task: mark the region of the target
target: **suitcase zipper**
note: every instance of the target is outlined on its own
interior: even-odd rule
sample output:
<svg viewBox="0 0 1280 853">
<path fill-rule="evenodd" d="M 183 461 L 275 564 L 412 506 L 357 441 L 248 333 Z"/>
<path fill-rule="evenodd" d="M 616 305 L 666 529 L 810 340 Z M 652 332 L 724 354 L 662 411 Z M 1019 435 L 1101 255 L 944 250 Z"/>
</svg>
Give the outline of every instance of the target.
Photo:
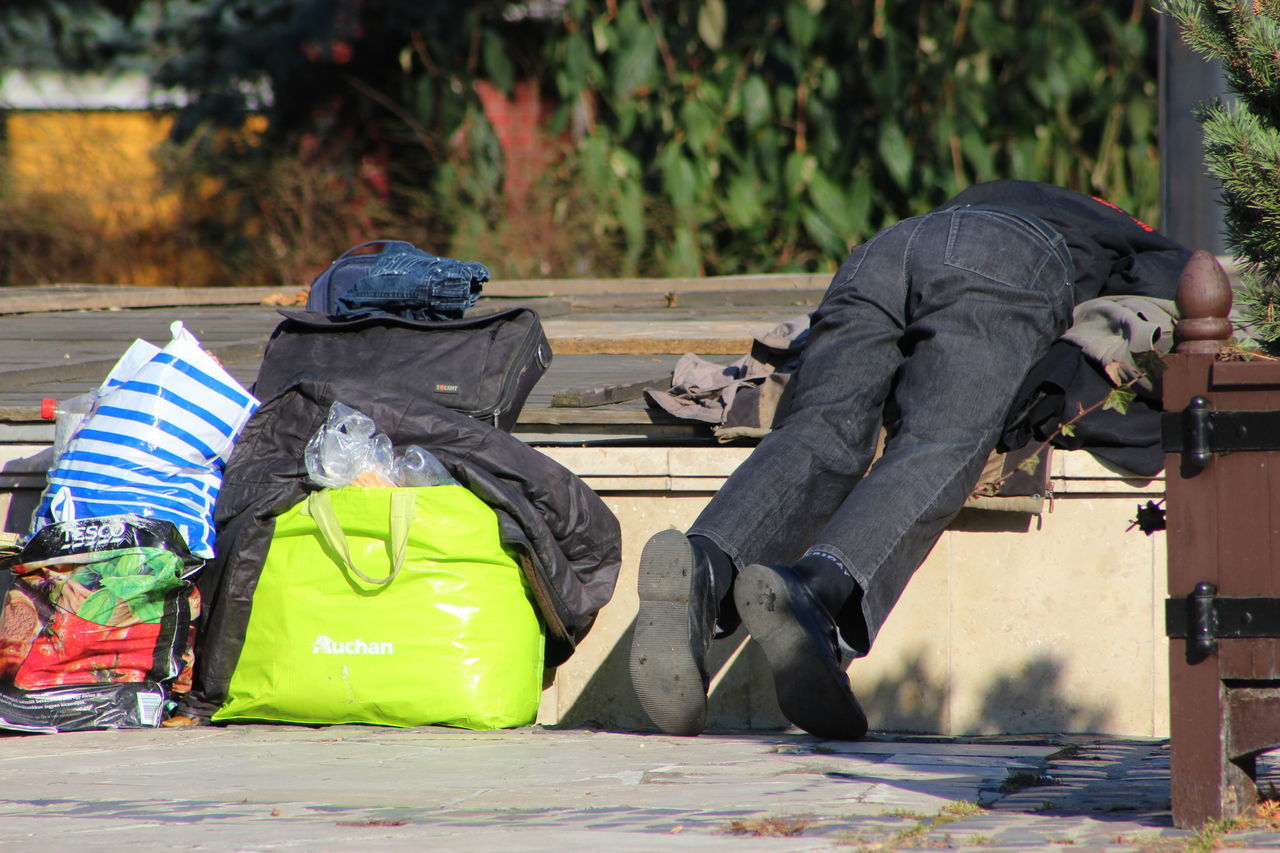
<svg viewBox="0 0 1280 853">
<path fill-rule="evenodd" d="M 506 375 L 499 393 L 499 397 L 491 414 L 493 425 L 497 428 L 500 417 L 510 408 L 512 394 L 520 380 L 528 369 L 527 361 L 533 350 L 541 350 L 539 330 L 541 326 L 536 324 L 528 328 L 526 338 L 522 343 L 514 362 L 522 367 Z M 549 364 L 550 358 L 544 359 L 541 352 L 537 352 L 537 361 L 545 369 Z M 485 414 L 482 409 L 477 415 Z"/>
</svg>

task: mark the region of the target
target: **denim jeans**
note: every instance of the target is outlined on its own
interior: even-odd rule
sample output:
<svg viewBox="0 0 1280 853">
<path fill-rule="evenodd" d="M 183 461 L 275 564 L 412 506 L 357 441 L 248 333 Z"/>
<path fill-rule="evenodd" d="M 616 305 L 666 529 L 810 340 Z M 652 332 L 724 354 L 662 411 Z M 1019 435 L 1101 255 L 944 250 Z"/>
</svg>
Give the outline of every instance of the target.
<svg viewBox="0 0 1280 853">
<path fill-rule="evenodd" d="M 863 655 L 913 574 L 974 487 L 1024 375 L 1066 329 L 1074 303 L 1071 263 L 1063 238 L 1034 217 L 994 208 L 965 206 L 938 211 L 897 223 L 855 249 L 840 267 L 815 314 L 787 412 L 714 497 L 688 532 L 708 537 L 742 567 L 751 563 L 791 565 L 806 553 L 821 553 L 844 564 L 861 589 L 861 609 L 847 607 L 837 618 L 844 639 Z M 882 424 L 887 436 L 882 456 L 871 466 Z"/>
<path fill-rule="evenodd" d="M 333 313 L 349 317 L 392 314 L 419 321 L 435 321 L 461 318 L 478 300 L 484 282 L 490 280 L 487 268 L 476 262 L 464 262 L 432 255 L 411 245 L 393 240 L 376 256 L 367 274 L 355 282 L 350 289 L 338 296 Z"/>
</svg>

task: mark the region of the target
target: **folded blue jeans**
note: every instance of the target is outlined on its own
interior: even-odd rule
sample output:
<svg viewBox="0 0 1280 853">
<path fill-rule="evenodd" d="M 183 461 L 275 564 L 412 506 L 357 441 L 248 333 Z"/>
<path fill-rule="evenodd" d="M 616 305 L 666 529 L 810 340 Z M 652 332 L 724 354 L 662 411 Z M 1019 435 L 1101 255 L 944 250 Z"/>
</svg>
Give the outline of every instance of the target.
<svg viewBox="0 0 1280 853">
<path fill-rule="evenodd" d="M 1035 217 L 1004 209 L 966 206 L 937 211 L 892 225 L 849 254 L 816 310 L 788 407 L 775 427 L 719 490 L 688 532 L 710 538 L 741 567 L 753 563 L 792 565 L 807 552 L 821 552 L 843 563 L 861 588 L 861 608 L 846 608 L 837 618 L 843 637 L 864 655 L 909 580 L 973 489 L 1025 374 L 1067 328 L 1074 303 L 1072 265 L 1063 237 Z M 882 424 L 887 436 L 882 456 L 871 466 Z"/>
<path fill-rule="evenodd" d="M 438 257 L 410 245 L 396 242 L 389 244 L 375 259 L 368 273 L 337 299 L 335 313 L 347 317 L 383 314 L 392 314 L 419 321 L 460 319 L 478 300 L 483 284 L 489 280 L 489 272 L 482 264 Z"/>
</svg>

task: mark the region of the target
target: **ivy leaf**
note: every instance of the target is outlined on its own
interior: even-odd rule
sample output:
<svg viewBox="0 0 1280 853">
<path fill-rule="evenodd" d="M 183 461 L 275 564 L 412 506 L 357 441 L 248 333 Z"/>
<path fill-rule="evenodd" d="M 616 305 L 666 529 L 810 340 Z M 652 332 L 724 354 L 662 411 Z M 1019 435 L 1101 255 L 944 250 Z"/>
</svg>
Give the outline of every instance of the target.
<svg viewBox="0 0 1280 853">
<path fill-rule="evenodd" d="M 901 189 L 909 188 L 913 164 L 913 153 L 907 139 L 900 126 L 891 119 L 885 121 L 881 126 L 877 142 L 877 149 L 881 159 L 895 182 Z"/>
<path fill-rule="evenodd" d="M 493 30 L 485 30 L 481 47 L 484 67 L 490 81 L 504 94 L 510 94 L 514 86 L 515 78 L 515 71 L 504 43 Z"/>
<path fill-rule="evenodd" d="M 1149 536 L 1158 531 L 1167 529 L 1165 509 L 1158 503 L 1154 501 L 1147 501 L 1145 505 L 1139 505 L 1136 514 L 1136 518 L 1132 520 L 1129 529 L 1136 527 Z"/>
<path fill-rule="evenodd" d="M 1111 409 L 1116 411 L 1123 415 L 1127 414 L 1129 406 L 1136 397 L 1136 392 L 1129 386 L 1113 388 L 1108 394 L 1104 401 L 1102 408 L 1105 410 Z"/>
<path fill-rule="evenodd" d="M 1023 472 L 1029 476 L 1034 476 L 1038 470 L 1040 465 L 1040 459 L 1039 455 L 1031 455 L 1017 464 L 1017 469 Z"/>
<path fill-rule="evenodd" d="M 1152 350 L 1134 354 L 1134 360 L 1138 367 L 1153 381 L 1159 379 L 1168 368 L 1168 363 L 1163 355 L 1157 351 Z"/>
<path fill-rule="evenodd" d="M 769 90 L 761 76 L 752 74 L 748 77 L 742 88 L 742 107 L 744 120 L 748 130 L 754 130 L 769 119 L 771 111 L 771 100 Z"/>
<path fill-rule="evenodd" d="M 727 19 L 727 11 L 723 0 L 704 0 L 698 12 L 697 29 L 699 35 L 708 48 L 714 51 L 720 50 L 723 45 Z"/>
<path fill-rule="evenodd" d="M 1074 437 L 1076 434 L 1076 428 L 1075 424 L 1069 423 L 1064 423 L 1059 426 L 1059 431 L 1063 436 L 1070 437 Z"/>
</svg>

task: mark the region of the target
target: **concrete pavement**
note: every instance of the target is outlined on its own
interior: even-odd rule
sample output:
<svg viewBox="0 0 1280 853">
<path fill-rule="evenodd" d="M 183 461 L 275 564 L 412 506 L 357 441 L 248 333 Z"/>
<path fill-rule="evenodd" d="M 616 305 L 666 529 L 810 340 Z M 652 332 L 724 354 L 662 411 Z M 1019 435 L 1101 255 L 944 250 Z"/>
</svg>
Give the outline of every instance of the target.
<svg viewBox="0 0 1280 853">
<path fill-rule="evenodd" d="M 748 851 L 889 850 L 922 846 L 964 850 L 1191 850 L 1222 842 L 1254 849 L 1280 848 L 1280 834 L 1259 819 L 1250 827 L 1192 832 L 1172 829 L 1168 807 L 1168 745 L 1162 740 L 1064 737 L 924 738 L 880 735 L 859 743 L 823 741 L 797 733 L 723 733 L 684 739 L 656 734 L 534 728 L 500 731 L 242 725 L 233 727 L 92 732 L 0 738 L 0 850 L 289 850 L 612 851 Z M 1263 774 L 1280 775 L 1266 758 Z"/>
</svg>

